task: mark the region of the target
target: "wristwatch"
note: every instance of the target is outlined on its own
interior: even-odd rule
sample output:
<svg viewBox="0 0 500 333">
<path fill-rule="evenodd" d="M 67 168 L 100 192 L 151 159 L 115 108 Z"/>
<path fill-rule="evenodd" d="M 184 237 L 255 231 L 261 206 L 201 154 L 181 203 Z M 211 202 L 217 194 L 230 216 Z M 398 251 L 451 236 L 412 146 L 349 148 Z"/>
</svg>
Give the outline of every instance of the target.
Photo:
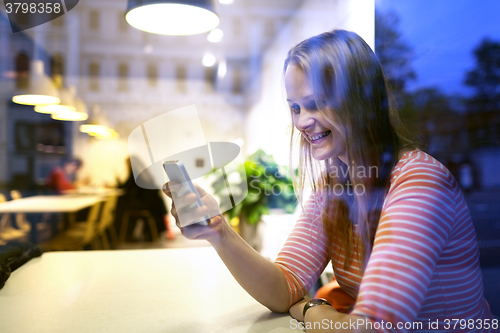
<svg viewBox="0 0 500 333">
<path fill-rule="evenodd" d="M 327 300 L 322 298 L 317 298 L 319 299 L 314 299 L 309 301 L 305 303 L 303 310 L 303 316 L 304 318 L 307 311 L 307 310 L 315 306 L 322 305 L 327 305 L 331 306 L 331 305 Z"/>
</svg>

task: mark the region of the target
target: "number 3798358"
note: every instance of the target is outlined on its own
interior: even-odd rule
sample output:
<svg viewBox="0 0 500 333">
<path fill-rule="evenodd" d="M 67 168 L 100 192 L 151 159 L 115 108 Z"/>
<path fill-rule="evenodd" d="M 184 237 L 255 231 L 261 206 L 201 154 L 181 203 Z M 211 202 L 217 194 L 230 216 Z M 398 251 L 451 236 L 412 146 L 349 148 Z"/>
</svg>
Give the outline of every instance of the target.
<svg viewBox="0 0 500 333">
<path fill-rule="evenodd" d="M 33 14 L 37 13 L 42 14 L 44 13 L 49 14 L 54 13 L 58 14 L 62 10 L 60 2 L 48 3 L 42 2 L 38 3 L 34 2 L 7 2 L 6 0 L 5 4 L 6 8 L 6 12 L 9 14 L 14 13 L 16 14 L 21 13 L 26 14 L 30 13 Z"/>
</svg>

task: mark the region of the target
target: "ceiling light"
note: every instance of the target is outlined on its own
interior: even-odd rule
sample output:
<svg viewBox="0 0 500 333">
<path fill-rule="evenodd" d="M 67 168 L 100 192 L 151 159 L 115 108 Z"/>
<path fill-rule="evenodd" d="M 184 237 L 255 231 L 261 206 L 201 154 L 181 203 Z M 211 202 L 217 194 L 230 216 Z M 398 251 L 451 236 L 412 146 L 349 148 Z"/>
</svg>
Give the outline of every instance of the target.
<svg viewBox="0 0 500 333">
<path fill-rule="evenodd" d="M 54 120 L 71 121 L 83 121 L 88 119 L 88 114 L 83 112 L 67 110 L 66 110 L 61 111 L 52 113 L 51 118 L 56 119 Z"/>
<path fill-rule="evenodd" d="M 119 135 L 116 131 L 112 129 L 108 129 L 108 131 L 104 133 L 95 135 L 93 136 L 97 139 L 116 139 L 120 136 Z"/>
<path fill-rule="evenodd" d="M 217 71 L 217 78 L 220 80 L 222 80 L 225 76 L 227 73 L 227 65 L 225 59 L 223 59 L 219 61 L 219 63 Z"/>
<path fill-rule="evenodd" d="M 215 28 L 217 29 L 213 29 L 207 36 L 207 39 L 209 42 L 216 43 L 220 42 L 223 38 L 223 32 L 221 29 Z"/>
<path fill-rule="evenodd" d="M 35 111 L 39 113 L 52 114 L 52 113 L 68 111 L 76 111 L 76 108 L 71 106 L 52 104 L 54 105 L 41 105 L 35 106 Z"/>
<path fill-rule="evenodd" d="M 79 128 L 80 132 L 86 133 L 91 136 L 95 137 L 99 139 L 114 139 L 118 138 L 118 133 L 104 124 L 107 123 L 104 114 L 101 114 L 100 107 L 96 105 L 92 109 L 92 117 L 87 124 L 82 124 Z"/>
<path fill-rule="evenodd" d="M 60 104 L 39 105 L 35 106 L 34 110 L 39 113 L 44 113 L 51 114 L 57 112 L 72 111 L 76 111 L 74 103 L 74 99 L 71 92 L 68 89 L 62 88 L 59 91 L 60 100 Z"/>
<path fill-rule="evenodd" d="M 49 77 L 44 72 L 44 63 L 40 60 L 36 60 L 31 63 L 31 70 L 29 78 L 29 86 L 25 89 L 19 89 L 19 93 L 12 98 L 12 101 L 18 104 L 29 105 L 36 105 L 59 104 L 60 100 L 58 94 L 57 89 Z"/>
<path fill-rule="evenodd" d="M 215 64 L 216 60 L 216 58 L 211 54 L 206 54 L 203 58 L 202 62 L 203 66 L 207 67 L 211 67 Z"/>
<path fill-rule="evenodd" d="M 92 136 L 95 136 L 101 134 L 106 134 L 108 130 L 108 127 L 103 125 L 93 124 L 83 124 L 79 126 L 80 132 L 86 133 Z"/>
<path fill-rule="evenodd" d="M 214 0 L 129 0 L 125 19 L 133 27 L 146 32 L 165 35 L 193 35 L 209 31 L 218 26 L 220 20 L 216 13 Z"/>
</svg>

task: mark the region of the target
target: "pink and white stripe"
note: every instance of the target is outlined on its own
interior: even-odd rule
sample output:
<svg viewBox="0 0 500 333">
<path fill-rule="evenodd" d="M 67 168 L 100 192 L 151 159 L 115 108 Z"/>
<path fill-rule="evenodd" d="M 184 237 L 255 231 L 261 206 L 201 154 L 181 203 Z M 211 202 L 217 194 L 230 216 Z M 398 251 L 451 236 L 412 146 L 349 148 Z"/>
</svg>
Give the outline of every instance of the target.
<svg viewBox="0 0 500 333">
<path fill-rule="evenodd" d="M 336 244 L 331 244 L 332 253 L 328 253 L 327 240 L 320 222 L 318 205 L 313 196 L 308 200 L 300 217 L 276 261 L 287 279 L 290 296 L 290 305 L 300 300 L 312 286 L 326 266 L 331 260 L 338 284 L 357 301 L 352 313 L 369 318 L 373 322 L 392 322 L 394 327 L 399 322 L 422 322 L 423 329 L 417 331 L 441 331 L 454 332 L 453 328 L 446 330 L 445 319 L 472 319 L 477 320 L 492 319 L 489 306 L 484 297 L 482 277 L 479 265 L 479 254 L 474 227 L 462 193 L 456 181 L 448 170 L 431 156 L 419 150 L 405 153 L 392 172 L 390 189 L 386 197 L 375 238 L 373 249 L 364 274 L 360 270 L 360 263 L 354 260 L 348 270 L 343 270 L 343 254 Z M 442 323 L 438 330 L 428 328 L 429 321 Z M 472 332 L 498 332 L 498 329 L 469 329 Z M 379 329 L 382 331 L 406 332 L 410 330 L 394 328 L 390 330 Z"/>
</svg>

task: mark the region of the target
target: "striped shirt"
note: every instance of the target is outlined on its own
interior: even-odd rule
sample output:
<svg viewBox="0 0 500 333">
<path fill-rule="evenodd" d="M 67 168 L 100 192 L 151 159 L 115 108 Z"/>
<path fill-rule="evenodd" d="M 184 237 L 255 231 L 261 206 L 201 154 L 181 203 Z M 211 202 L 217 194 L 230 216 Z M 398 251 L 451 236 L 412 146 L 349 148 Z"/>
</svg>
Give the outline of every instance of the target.
<svg viewBox="0 0 500 333">
<path fill-rule="evenodd" d="M 429 155 L 419 150 L 415 150 L 404 155 L 392 171 L 390 187 L 384 202 L 371 254 L 364 275 L 361 270 L 361 262 L 352 259 L 350 268 L 343 270 L 344 257 L 342 249 L 330 239 L 332 251 L 328 250 L 327 241 L 321 220 L 322 207 L 316 201 L 314 195 L 308 200 L 300 217 L 276 261 L 287 280 L 291 305 L 301 299 L 317 280 L 327 264 L 331 262 L 337 280 L 341 288 L 357 300 L 351 313 L 368 318 L 372 324 L 386 322 L 385 327 L 373 325 L 379 332 L 415 332 L 464 331 L 465 319 L 470 325 L 465 330 L 472 332 L 498 332 L 498 325 L 491 327 L 492 317 L 488 304 L 484 297 L 482 276 L 479 264 L 479 254 L 475 232 L 467 205 L 456 181 L 448 170 L 439 162 Z M 354 241 L 352 257 L 357 259 L 356 242 Z M 387 322 L 391 323 L 392 329 L 388 329 Z"/>
</svg>

